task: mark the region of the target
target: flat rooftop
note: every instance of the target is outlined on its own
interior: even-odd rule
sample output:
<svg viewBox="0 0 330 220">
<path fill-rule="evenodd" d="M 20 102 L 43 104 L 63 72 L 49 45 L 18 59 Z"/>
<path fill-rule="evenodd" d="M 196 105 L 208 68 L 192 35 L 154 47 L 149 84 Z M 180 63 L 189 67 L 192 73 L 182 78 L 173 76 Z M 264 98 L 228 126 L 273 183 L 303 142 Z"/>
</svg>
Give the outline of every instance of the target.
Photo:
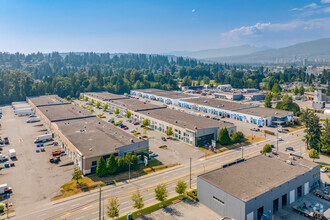
<svg viewBox="0 0 330 220">
<path fill-rule="evenodd" d="M 95 115 L 92 115 L 89 110 L 84 109 L 79 106 L 75 106 L 75 105 L 70 104 L 68 105 L 58 105 L 42 106 L 37 108 L 52 122 L 56 121 L 69 120 L 82 118 L 91 117 L 95 117 Z"/>
<path fill-rule="evenodd" d="M 254 108 L 246 109 L 236 110 L 236 112 L 242 113 L 250 115 L 253 115 L 266 118 L 269 117 L 277 117 L 282 118 L 291 115 L 293 115 L 293 113 L 288 111 L 276 109 L 260 107 L 256 107 Z"/>
<path fill-rule="evenodd" d="M 91 92 L 89 93 L 84 93 L 84 95 L 87 95 L 95 98 L 100 99 L 104 101 L 116 100 L 123 99 L 128 99 L 128 97 L 123 95 L 119 95 L 111 93 L 105 92 Z"/>
<path fill-rule="evenodd" d="M 127 110 L 136 111 L 149 110 L 154 109 L 167 108 L 167 106 L 165 105 L 156 105 L 134 99 L 122 99 L 118 100 L 108 101 L 109 104 L 113 104 L 129 109 Z"/>
<path fill-rule="evenodd" d="M 195 96 L 189 95 L 180 91 L 173 90 L 169 90 L 151 89 L 142 89 L 140 90 L 134 90 L 134 91 L 146 93 L 152 95 L 160 96 L 166 98 L 175 99 L 180 98 L 184 98 L 197 97 Z"/>
<path fill-rule="evenodd" d="M 132 144 L 131 140 L 135 143 L 145 141 L 147 141 L 142 139 L 141 140 L 131 135 L 109 123 L 106 122 L 98 118 L 94 117 L 95 118 L 88 118 L 66 121 L 54 122 L 58 129 L 85 157 L 91 157 L 114 153 L 117 152 L 116 149 L 124 146 Z"/>
<path fill-rule="evenodd" d="M 29 97 L 27 98 L 37 107 L 42 106 L 59 105 L 66 104 L 70 104 L 70 102 L 66 101 L 58 96 L 56 95 L 44 95 L 46 96 Z"/>
<path fill-rule="evenodd" d="M 217 121 L 185 113 L 175 110 L 167 108 L 162 108 L 164 109 L 155 109 L 148 111 L 144 111 L 138 112 L 141 114 L 163 121 L 173 125 L 191 130 L 202 129 L 220 127 L 220 128 L 229 127 L 234 127 L 234 124 L 230 123 L 226 123 L 223 121 Z"/>
<path fill-rule="evenodd" d="M 227 110 L 232 110 L 244 108 L 254 108 L 255 106 L 248 105 L 246 104 L 242 104 L 235 102 L 226 101 L 219 99 L 215 99 L 205 98 L 201 97 L 201 98 L 188 99 L 184 100 L 183 101 L 191 103 L 196 104 L 202 105 L 215 108 Z"/>
<path fill-rule="evenodd" d="M 270 153 L 271 157 L 263 155 L 259 155 L 242 162 L 224 168 L 220 168 L 198 176 L 200 178 L 206 181 L 233 196 L 243 201 L 248 201 L 254 198 L 299 176 L 308 172 L 313 168 L 320 165 L 304 159 L 297 159 L 293 161 L 293 166 L 285 162 L 289 159 L 289 155 L 280 153 L 276 156 Z"/>
</svg>

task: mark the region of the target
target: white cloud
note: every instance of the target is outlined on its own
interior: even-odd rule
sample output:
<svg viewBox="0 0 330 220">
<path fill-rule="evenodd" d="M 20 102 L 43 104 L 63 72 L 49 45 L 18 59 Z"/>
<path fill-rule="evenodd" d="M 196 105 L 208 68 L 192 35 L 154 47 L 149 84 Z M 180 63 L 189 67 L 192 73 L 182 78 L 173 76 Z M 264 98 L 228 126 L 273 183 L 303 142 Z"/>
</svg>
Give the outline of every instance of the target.
<svg viewBox="0 0 330 220">
<path fill-rule="evenodd" d="M 310 3 L 312 4 L 305 5 L 304 7 L 300 8 L 294 8 L 290 10 L 292 11 L 303 11 L 307 9 L 315 9 L 321 7 L 315 3 Z"/>
<path fill-rule="evenodd" d="M 330 0 L 321 0 L 321 3 L 325 4 L 326 3 L 330 3 Z"/>
<path fill-rule="evenodd" d="M 193 13 L 197 10 L 194 9 L 192 9 L 192 13 Z"/>
<path fill-rule="evenodd" d="M 322 10 L 326 13 L 330 13 L 330 7 L 327 7 Z"/>
<path fill-rule="evenodd" d="M 273 47 L 277 44 L 281 46 L 290 42 L 296 43 L 298 39 L 315 39 L 330 36 L 330 17 L 326 17 L 328 18 L 324 18 L 305 20 L 294 20 L 290 22 L 284 23 L 258 23 L 254 25 L 248 26 L 243 26 L 239 28 L 233 29 L 227 32 L 221 34 L 222 43 L 230 45 L 250 44 L 259 45 L 267 45 Z"/>
</svg>

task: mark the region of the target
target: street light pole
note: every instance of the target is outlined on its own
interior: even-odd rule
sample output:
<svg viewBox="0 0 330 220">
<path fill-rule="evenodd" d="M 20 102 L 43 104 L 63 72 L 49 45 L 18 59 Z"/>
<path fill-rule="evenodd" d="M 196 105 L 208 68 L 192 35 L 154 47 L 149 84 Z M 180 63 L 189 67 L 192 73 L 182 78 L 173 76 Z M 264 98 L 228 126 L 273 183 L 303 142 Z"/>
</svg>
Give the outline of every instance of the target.
<svg viewBox="0 0 330 220">
<path fill-rule="evenodd" d="M 101 220 L 101 183 L 99 186 L 99 220 Z"/>
<path fill-rule="evenodd" d="M 278 130 L 277 132 L 277 153 L 278 151 Z"/>
<path fill-rule="evenodd" d="M 192 158 L 190 156 L 190 179 L 189 177 L 190 183 L 190 190 L 191 188 L 191 162 Z"/>
</svg>

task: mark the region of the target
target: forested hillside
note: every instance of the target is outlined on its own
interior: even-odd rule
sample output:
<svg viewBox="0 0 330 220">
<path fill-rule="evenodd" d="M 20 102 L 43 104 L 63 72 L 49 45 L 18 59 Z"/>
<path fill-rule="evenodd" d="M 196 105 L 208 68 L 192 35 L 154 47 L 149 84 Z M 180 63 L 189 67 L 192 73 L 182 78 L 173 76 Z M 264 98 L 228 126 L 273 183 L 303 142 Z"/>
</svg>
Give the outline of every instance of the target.
<svg viewBox="0 0 330 220">
<path fill-rule="evenodd" d="M 167 90 L 178 89 L 180 85 L 188 85 L 204 83 L 208 84 L 212 79 L 214 84 L 231 84 L 235 88 L 259 88 L 259 82 L 265 82 L 265 89 L 271 89 L 275 83 L 284 83 L 303 80 L 310 83 L 314 80 L 315 76 L 306 74 L 304 70 L 291 67 L 285 69 L 284 73 L 272 73 L 261 66 L 253 70 L 248 66 L 243 65 L 211 64 L 202 63 L 194 59 L 177 58 L 158 55 L 134 54 L 121 54 L 115 55 L 107 53 L 102 54 L 90 53 L 85 53 L 79 54 L 69 53 L 64 56 L 56 52 L 46 55 L 39 53 L 25 55 L 17 53 L 16 54 L 0 53 L 0 104 L 8 103 L 13 101 L 24 100 L 26 96 L 31 96 L 49 94 L 57 94 L 62 97 L 77 97 L 81 92 L 94 91 L 107 91 L 120 94 L 127 93 L 132 89 L 155 88 L 163 89 Z M 321 83 L 329 82 L 329 72 L 320 76 Z"/>
</svg>

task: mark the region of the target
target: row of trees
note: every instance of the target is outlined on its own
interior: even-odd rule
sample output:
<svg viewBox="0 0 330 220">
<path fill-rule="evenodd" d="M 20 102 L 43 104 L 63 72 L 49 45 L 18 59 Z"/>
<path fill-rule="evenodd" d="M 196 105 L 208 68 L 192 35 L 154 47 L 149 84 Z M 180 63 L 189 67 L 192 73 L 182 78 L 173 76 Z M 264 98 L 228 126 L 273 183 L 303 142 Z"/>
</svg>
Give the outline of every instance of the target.
<svg viewBox="0 0 330 220">
<path fill-rule="evenodd" d="M 120 172 L 127 171 L 130 167 L 133 169 L 137 168 L 138 162 L 138 157 L 135 155 L 127 154 L 123 157 L 119 157 L 117 158 L 112 154 L 111 154 L 107 164 L 102 156 L 99 159 L 96 169 L 96 174 L 101 177 L 106 175 L 108 174 L 112 174 L 110 175 Z"/>
<path fill-rule="evenodd" d="M 221 129 L 218 138 L 218 142 L 222 145 L 227 145 L 237 143 L 239 143 L 245 140 L 244 134 L 241 132 L 240 131 L 233 133 L 231 137 L 230 136 L 228 130 L 226 128 L 222 128 L 224 129 Z"/>
<path fill-rule="evenodd" d="M 328 154 L 330 154 L 330 123 L 328 119 L 325 120 L 323 126 L 320 122 L 320 120 L 318 116 L 310 109 L 303 109 L 300 118 L 300 120 L 305 126 L 306 127 L 304 131 L 305 133 L 304 140 L 306 144 L 308 149 L 314 149 L 322 152 Z"/>
<path fill-rule="evenodd" d="M 114 198 L 110 199 L 109 204 L 107 208 L 108 210 L 107 215 L 108 213 L 108 217 L 113 218 L 119 217 L 119 205 L 118 200 L 117 198 Z M 154 189 L 155 195 L 155 199 L 161 202 L 162 203 L 167 199 L 168 195 L 168 191 L 165 184 L 160 184 Z M 138 189 L 136 193 L 132 195 L 131 199 L 133 202 L 133 208 L 140 210 L 144 207 L 144 200 L 139 190 Z M 175 190 L 179 195 L 183 195 L 185 193 L 187 188 L 187 184 L 183 181 L 178 181 Z"/>
</svg>

